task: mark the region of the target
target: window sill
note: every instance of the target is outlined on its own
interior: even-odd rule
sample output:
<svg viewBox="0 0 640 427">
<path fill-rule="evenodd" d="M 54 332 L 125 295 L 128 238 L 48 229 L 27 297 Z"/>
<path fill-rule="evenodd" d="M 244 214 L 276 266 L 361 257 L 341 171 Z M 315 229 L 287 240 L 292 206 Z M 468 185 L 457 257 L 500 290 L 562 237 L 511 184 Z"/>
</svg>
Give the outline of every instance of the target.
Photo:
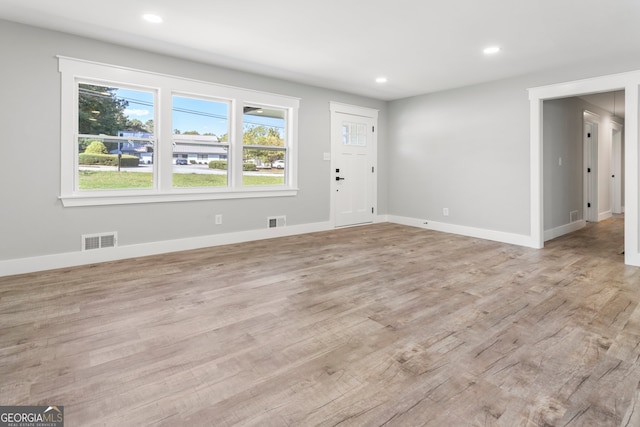
<svg viewBox="0 0 640 427">
<path fill-rule="evenodd" d="M 209 192 L 204 192 L 200 190 L 176 193 L 150 193 L 142 194 L 138 193 L 129 195 L 127 194 L 108 194 L 104 193 L 94 194 L 81 194 L 65 195 L 59 197 L 64 207 L 96 206 L 138 204 L 176 202 L 213 200 L 258 198 L 279 197 L 289 197 L 297 195 L 298 188 L 271 188 L 267 189 L 263 188 L 258 189 L 252 188 L 248 188 L 243 190 L 236 190 Z"/>
</svg>

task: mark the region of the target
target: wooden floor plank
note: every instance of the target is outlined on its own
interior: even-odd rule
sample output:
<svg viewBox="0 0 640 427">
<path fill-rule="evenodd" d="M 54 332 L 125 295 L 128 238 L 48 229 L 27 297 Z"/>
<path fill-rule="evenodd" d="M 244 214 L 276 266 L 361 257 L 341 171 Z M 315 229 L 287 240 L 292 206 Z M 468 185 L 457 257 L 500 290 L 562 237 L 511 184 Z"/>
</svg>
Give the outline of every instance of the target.
<svg viewBox="0 0 640 427">
<path fill-rule="evenodd" d="M 329 426 L 636 426 L 640 420 L 640 269 L 622 264 L 623 217 L 618 216 L 546 243 L 545 249 L 536 250 L 387 223 L 0 278 L 0 405 L 63 404 L 68 425 Z"/>
</svg>

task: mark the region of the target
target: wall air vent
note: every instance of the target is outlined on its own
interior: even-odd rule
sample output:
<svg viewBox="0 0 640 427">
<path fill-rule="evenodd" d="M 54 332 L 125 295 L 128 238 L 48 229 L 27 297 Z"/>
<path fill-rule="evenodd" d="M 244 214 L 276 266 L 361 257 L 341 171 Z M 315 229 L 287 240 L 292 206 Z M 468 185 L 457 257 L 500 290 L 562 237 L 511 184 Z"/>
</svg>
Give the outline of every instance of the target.
<svg viewBox="0 0 640 427">
<path fill-rule="evenodd" d="M 267 227 L 270 228 L 277 228 L 286 226 L 286 216 L 279 216 L 275 217 L 271 217 L 267 218 Z"/>
<path fill-rule="evenodd" d="M 86 235 L 82 235 L 82 251 L 113 247 L 117 246 L 117 232 L 111 232 L 109 233 L 96 234 Z"/>
<path fill-rule="evenodd" d="M 578 211 L 570 211 L 570 223 L 572 223 L 578 221 Z"/>
</svg>

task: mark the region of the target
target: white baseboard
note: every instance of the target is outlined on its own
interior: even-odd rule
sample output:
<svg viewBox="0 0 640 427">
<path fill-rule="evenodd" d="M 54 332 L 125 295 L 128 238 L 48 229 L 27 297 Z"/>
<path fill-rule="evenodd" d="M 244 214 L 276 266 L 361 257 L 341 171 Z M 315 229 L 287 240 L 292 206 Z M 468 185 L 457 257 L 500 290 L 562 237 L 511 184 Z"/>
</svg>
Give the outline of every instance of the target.
<svg viewBox="0 0 640 427">
<path fill-rule="evenodd" d="M 201 248 L 303 234 L 334 229 L 332 222 L 316 223 L 269 229 L 263 229 L 213 235 L 116 247 L 90 251 L 81 251 L 18 259 L 0 260 L 0 277 L 111 261 Z M 413 218 L 390 215 L 380 215 L 374 218 L 374 223 L 388 222 L 500 242 L 533 248 L 537 248 L 533 239 L 529 236 L 424 220 Z M 586 225 L 586 221 L 582 220 L 545 231 L 545 241 L 578 230 Z M 640 253 L 634 254 L 627 252 L 625 259 L 626 264 L 640 266 Z"/>
<path fill-rule="evenodd" d="M 598 221 L 602 221 L 610 218 L 614 215 L 613 214 L 611 210 L 605 212 L 599 213 L 598 217 Z"/>
<path fill-rule="evenodd" d="M 388 217 L 389 222 L 423 228 L 431 230 L 444 232 L 500 242 L 510 244 L 521 246 L 536 248 L 534 240 L 531 236 L 497 231 L 445 223 L 441 223 L 433 221 L 390 215 Z"/>
<path fill-rule="evenodd" d="M 0 260 L 0 277 L 19 274 L 98 263 L 145 256 L 238 243 L 330 230 L 335 228 L 331 222 L 316 223 L 283 227 L 279 228 L 254 230 L 197 237 L 106 248 L 98 250 L 72 252 L 17 259 Z M 388 222 L 417 227 L 522 246 L 536 248 L 535 242 L 530 236 L 424 220 L 413 218 L 390 215 L 379 215 L 374 218 L 374 223 Z"/>
<path fill-rule="evenodd" d="M 576 231 L 585 227 L 587 222 L 584 220 L 579 220 L 568 224 L 562 225 L 562 226 L 547 230 L 545 230 L 544 235 L 544 240 L 545 242 L 569 233 Z"/>
<path fill-rule="evenodd" d="M 374 218 L 374 223 L 379 223 L 390 222 L 389 220 L 389 216 L 387 215 L 379 215 L 375 217 Z"/>
<path fill-rule="evenodd" d="M 114 247 L 95 250 L 64 253 L 27 258 L 4 260 L 0 260 L 0 277 L 19 274 L 105 262 L 138 257 L 230 244 L 323 231 L 334 229 L 333 224 L 329 222 L 322 222 L 302 225 L 287 226 L 279 228 L 263 229 L 213 235 L 148 243 Z"/>
</svg>

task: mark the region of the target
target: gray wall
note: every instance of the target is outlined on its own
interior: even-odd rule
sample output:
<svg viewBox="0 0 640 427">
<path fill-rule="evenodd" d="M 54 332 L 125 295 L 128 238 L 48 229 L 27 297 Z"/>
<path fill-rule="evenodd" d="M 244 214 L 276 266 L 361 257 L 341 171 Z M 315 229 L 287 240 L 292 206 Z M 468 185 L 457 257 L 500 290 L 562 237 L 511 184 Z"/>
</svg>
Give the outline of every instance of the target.
<svg viewBox="0 0 640 427">
<path fill-rule="evenodd" d="M 535 87 L 640 69 L 640 58 L 628 56 L 613 59 L 603 56 L 603 60 L 589 64 L 579 64 L 574 67 L 546 71 L 499 81 L 393 101 L 389 104 L 389 181 L 388 186 L 389 214 L 450 224 L 530 236 L 530 108 L 527 89 Z M 552 194 L 550 207 L 558 210 L 546 213 L 554 224 L 561 222 L 560 216 L 568 218 L 567 206 L 562 207 L 554 206 L 560 195 Z M 443 216 L 443 208 L 449 208 L 450 216 Z"/>
<path fill-rule="evenodd" d="M 544 229 L 549 230 L 570 223 L 570 211 L 578 211 L 578 219 L 584 219 L 584 210 L 582 205 L 583 195 L 583 133 L 582 104 L 578 98 L 569 98 L 565 99 L 544 101 L 543 151 L 544 173 Z M 557 161 L 562 157 L 562 165 Z"/>
<path fill-rule="evenodd" d="M 487 84 L 410 98 L 392 102 L 390 108 L 390 155 L 389 214 L 519 234 L 528 234 L 530 226 L 529 201 L 529 105 L 526 87 L 518 80 Z M 449 217 L 443 216 L 443 208 L 449 208 Z"/>
<path fill-rule="evenodd" d="M 2 184 L 2 198 L 0 222 L 0 260 L 5 260 L 79 251 L 81 234 L 118 231 L 119 246 L 265 228 L 267 216 L 286 215 L 288 226 L 329 221 L 330 181 L 330 163 L 323 159 L 323 153 L 330 152 L 330 123 L 329 102 L 333 101 L 379 109 L 379 132 L 380 157 L 386 154 L 386 102 L 178 59 L 0 20 L 0 56 L 3 60 L 0 84 L 0 119 L 3 156 L 0 177 Z M 301 98 L 299 114 L 299 192 L 297 197 L 169 203 L 63 208 L 58 198 L 60 194 L 60 78 L 56 54 L 279 94 Z M 378 198 L 380 213 L 386 212 L 386 166 L 381 164 L 378 171 L 381 182 Z M 214 226 L 214 214 L 223 214 L 223 225 Z"/>
</svg>

